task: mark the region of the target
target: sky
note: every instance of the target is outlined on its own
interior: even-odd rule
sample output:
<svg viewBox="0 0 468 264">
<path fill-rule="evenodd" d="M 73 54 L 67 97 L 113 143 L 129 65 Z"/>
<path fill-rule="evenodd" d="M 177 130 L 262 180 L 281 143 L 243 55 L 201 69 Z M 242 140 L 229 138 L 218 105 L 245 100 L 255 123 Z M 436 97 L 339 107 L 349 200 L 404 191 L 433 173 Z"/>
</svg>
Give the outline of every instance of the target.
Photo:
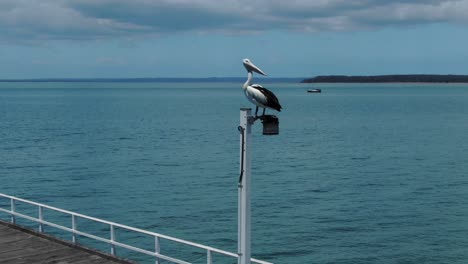
<svg viewBox="0 0 468 264">
<path fill-rule="evenodd" d="M 51 78 L 225 77 L 241 77 L 246 74 L 242 64 L 242 58 L 249 58 L 271 77 L 312 77 L 318 75 L 437 74 L 468 74 L 468 0 L 231 0 L 0 0 L 0 79 Z"/>
</svg>

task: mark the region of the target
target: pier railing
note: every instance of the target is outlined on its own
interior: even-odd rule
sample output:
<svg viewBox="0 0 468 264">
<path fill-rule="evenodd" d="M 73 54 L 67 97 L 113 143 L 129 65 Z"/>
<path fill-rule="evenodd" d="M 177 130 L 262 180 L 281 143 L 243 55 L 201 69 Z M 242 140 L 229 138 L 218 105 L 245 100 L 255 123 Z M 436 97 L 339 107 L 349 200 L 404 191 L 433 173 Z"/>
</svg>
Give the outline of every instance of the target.
<svg viewBox="0 0 468 264">
<path fill-rule="evenodd" d="M 71 233 L 71 242 L 77 244 L 77 236 L 81 236 L 109 244 L 111 255 L 117 256 L 116 247 L 122 248 L 154 257 L 157 264 L 162 260 L 180 264 L 191 264 L 189 262 L 169 256 L 161 253 L 161 240 L 167 240 L 206 251 L 206 260 L 207 264 L 213 264 L 213 254 L 218 254 L 239 259 L 239 254 L 226 251 L 196 243 L 153 232 L 116 223 L 73 212 L 31 201 L 0 193 L 0 198 L 4 198 L 10 201 L 10 209 L 0 207 L 0 211 L 10 215 L 10 219 L 11 223 L 15 223 L 17 217 L 32 221 L 38 223 L 38 232 L 44 232 L 44 225 L 53 227 Z M 116 236 L 116 228 L 134 232 L 144 235 L 150 236 L 154 238 L 154 251 L 151 251 L 127 244 L 121 241 L 117 241 Z M 77 219 L 84 219 L 109 226 L 109 233 L 107 237 L 98 236 L 80 230 L 77 224 Z M 70 226 L 65 226 L 52 222 L 44 217 L 44 209 L 50 210 L 68 215 Z M 37 217 L 33 217 L 19 212 L 15 209 L 18 203 L 23 203 L 37 207 Z M 266 264 L 272 264 L 272 263 L 251 258 L 251 263 Z"/>
</svg>

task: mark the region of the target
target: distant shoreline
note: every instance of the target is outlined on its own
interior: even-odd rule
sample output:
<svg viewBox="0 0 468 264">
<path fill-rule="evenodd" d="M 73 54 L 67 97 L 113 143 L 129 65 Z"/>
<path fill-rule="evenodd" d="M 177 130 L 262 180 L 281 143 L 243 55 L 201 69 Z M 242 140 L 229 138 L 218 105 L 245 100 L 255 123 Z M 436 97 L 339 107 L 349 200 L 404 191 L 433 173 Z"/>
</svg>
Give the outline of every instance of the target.
<svg viewBox="0 0 468 264">
<path fill-rule="evenodd" d="M 254 82 L 263 83 L 468 83 L 468 75 L 441 75 L 417 74 L 415 75 L 386 75 L 364 76 L 327 75 L 318 76 L 311 78 L 301 78 L 297 77 L 287 78 L 256 77 Z M 217 77 L 195 78 L 174 78 L 169 78 L 43 78 L 21 79 L 0 79 L 0 83 L 58 83 L 62 82 L 67 83 L 151 83 L 234 83 L 245 82 L 246 77 Z"/>
<path fill-rule="evenodd" d="M 23 79 L 0 79 L 0 83 L 6 83 L 35 82 L 41 83 L 52 82 L 75 82 L 79 83 L 92 82 L 113 83 L 111 82 L 126 83 L 165 83 L 163 82 L 172 83 L 198 83 L 233 82 L 245 82 L 246 77 L 209 77 L 205 78 L 45 78 Z M 261 77 L 257 78 L 258 82 L 267 83 L 290 82 L 299 83 L 303 78 L 295 77 L 297 78 L 269 78 Z"/>
<path fill-rule="evenodd" d="M 423 74 L 411 74 L 407 75 L 386 75 L 364 76 L 351 76 L 337 75 L 317 76 L 312 78 L 308 78 L 301 81 L 301 83 L 468 83 L 468 75 L 445 75 Z"/>
</svg>

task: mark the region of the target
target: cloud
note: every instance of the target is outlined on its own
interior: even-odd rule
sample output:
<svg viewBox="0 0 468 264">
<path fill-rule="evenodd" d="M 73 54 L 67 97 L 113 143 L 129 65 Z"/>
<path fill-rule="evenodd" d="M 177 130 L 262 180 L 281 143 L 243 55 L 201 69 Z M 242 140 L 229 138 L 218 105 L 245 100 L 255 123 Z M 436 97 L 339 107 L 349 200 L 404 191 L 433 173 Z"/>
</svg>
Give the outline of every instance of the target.
<svg viewBox="0 0 468 264">
<path fill-rule="evenodd" d="M 3 0 L 0 4 L 0 41 L 7 42 L 32 42 L 40 40 L 48 40 L 52 39 L 67 40 L 84 40 L 105 38 L 126 35 L 146 33 L 153 29 L 139 25 L 122 22 L 117 19 L 110 19 L 90 16 L 70 7 L 66 2 L 49 0 L 40 1 L 30 0 Z"/>
<path fill-rule="evenodd" d="M 358 0 L 354 1 L 344 0 L 294 0 L 288 1 L 276 0 L 122 0 L 3 0 L 0 3 L 0 42 L 36 42 L 42 40 L 90 40 L 114 38 L 127 38 L 183 32 L 240 34 L 275 30 L 312 32 L 323 31 L 344 31 L 369 29 L 393 26 L 433 23 L 451 23 L 468 24 L 468 0 Z"/>
</svg>

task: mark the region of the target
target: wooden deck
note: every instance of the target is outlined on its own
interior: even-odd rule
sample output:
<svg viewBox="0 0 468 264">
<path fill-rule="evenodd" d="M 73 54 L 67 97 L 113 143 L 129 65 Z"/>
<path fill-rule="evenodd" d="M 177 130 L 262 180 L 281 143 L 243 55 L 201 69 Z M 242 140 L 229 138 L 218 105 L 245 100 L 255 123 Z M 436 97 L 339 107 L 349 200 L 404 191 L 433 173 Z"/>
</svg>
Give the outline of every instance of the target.
<svg viewBox="0 0 468 264">
<path fill-rule="evenodd" d="M 61 264 L 100 264 L 123 263 L 127 264 L 132 263 L 115 257 L 64 241 L 58 239 L 44 234 L 40 234 L 31 230 L 7 223 L 0 220 L 0 263 L 5 264 L 20 264 L 41 263 L 46 264 L 50 263 Z"/>
</svg>

